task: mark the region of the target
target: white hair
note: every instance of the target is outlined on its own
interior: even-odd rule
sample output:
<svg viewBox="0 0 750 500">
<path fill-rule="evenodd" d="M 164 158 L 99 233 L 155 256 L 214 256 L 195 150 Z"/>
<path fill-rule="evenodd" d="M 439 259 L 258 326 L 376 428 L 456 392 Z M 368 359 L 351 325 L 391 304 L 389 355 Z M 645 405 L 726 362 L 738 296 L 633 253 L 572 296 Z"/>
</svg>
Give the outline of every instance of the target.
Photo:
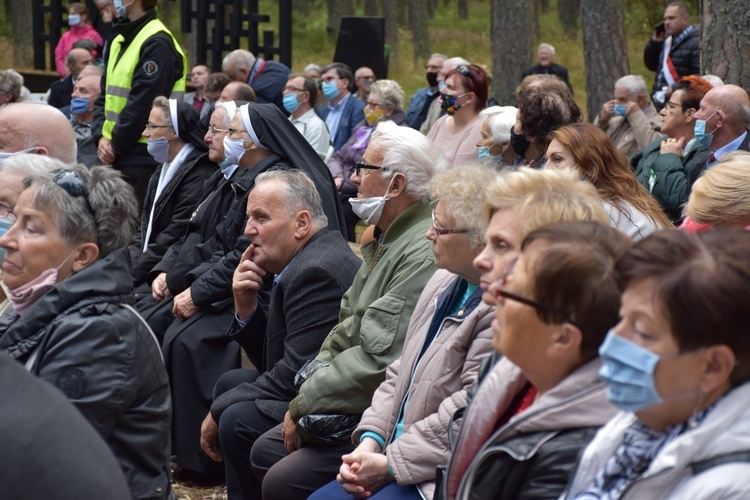
<svg viewBox="0 0 750 500">
<path fill-rule="evenodd" d="M 492 139 L 494 144 L 501 144 L 510 141 L 510 131 L 516 122 L 517 112 L 517 108 L 510 106 L 492 106 L 481 111 L 479 115 L 485 117 L 485 119 L 489 118 L 489 126 Z"/>
<path fill-rule="evenodd" d="M 381 104 L 390 107 L 395 112 L 403 111 L 404 101 L 405 97 L 404 92 L 399 84 L 394 80 L 383 79 L 375 81 L 370 88 L 370 93 L 376 93 L 380 95 L 381 99 Z"/>
<path fill-rule="evenodd" d="M 646 83 L 644 79 L 641 75 L 627 75 L 618 79 L 615 84 L 615 88 L 620 87 L 626 88 L 630 93 L 632 98 L 635 99 L 640 93 L 647 97 L 648 93 Z"/>
<path fill-rule="evenodd" d="M 545 43 L 543 43 L 538 46 L 537 52 L 542 49 L 544 48 L 548 49 L 553 56 L 555 55 L 555 48 L 551 44 Z"/>
<path fill-rule="evenodd" d="M 711 74 L 707 74 L 702 77 L 704 79 L 709 82 L 712 86 L 713 87 L 723 86 L 725 84 L 723 80 L 719 77 L 715 75 Z"/>
<path fill-rule="evenodd" d="M 222 62 L 222 69 L 226 72 L 231 65 L 234 65 L 234 69 L 242 68 L 250 70 L 255 63 L 256 58 L 252 52 L 242 49 L 238 49 L 231 52 L 226 56 L 224 58 Z"/>
<path fill-rule="evenodd" d="M 430 186 L 433 176 L 438 172 L 447 168 L 447 161 L 440 150 L 434 143 L 421 133 L 409 127 L 402 127 L 389 120 L 379 124 L 372 135 L 370 144 L 376 142 L 384 154 L 381 174 L 386 178 L 391 176 L 396 172 L 403 173 L 407 179 L 406 193 L 418 200 L 428 200 L 430 196 Z"/>
</svg>

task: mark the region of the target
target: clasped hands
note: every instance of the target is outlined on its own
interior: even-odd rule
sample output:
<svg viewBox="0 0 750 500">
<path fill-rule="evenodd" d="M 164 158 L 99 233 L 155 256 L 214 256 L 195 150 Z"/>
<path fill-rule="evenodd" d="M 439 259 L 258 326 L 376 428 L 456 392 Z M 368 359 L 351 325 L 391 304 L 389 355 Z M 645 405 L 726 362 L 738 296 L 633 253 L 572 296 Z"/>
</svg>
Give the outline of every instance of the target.
<svg viewBox="0 0 750 500">
<path fill-rule="evenodd" d="M 366 437 L 353 452 L 342 457 L 342 462 L 337 479 L 345 491 L 357 498 L 362 499 L 370 497 L 395 480 L 388 468 L 388 459 L 380 450 L 380 445 L 374 440 Z"/>
</svg>

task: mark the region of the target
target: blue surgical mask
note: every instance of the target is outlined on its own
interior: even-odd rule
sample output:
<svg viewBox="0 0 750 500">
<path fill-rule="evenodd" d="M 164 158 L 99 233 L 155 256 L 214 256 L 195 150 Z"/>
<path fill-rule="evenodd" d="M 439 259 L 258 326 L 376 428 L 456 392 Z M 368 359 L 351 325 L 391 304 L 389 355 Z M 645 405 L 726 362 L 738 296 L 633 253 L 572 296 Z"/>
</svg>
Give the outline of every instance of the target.
<svg viewBox="0 0 750 500">
<path fill-rule="evenodd" d="M 132 0 L 126 4 L 123 5 L 123 1 L 121 0 L 114 0 L 114 6 L 116 10 L 119 17 L 127 17 L 127 11 L 126 7 L 134 2 L 134 0 Z"/>
<path fill-rule="evenodd" d="M 290 94 L 283 95 L 283 105 L 286 110 L 290 113 L 292 113 L 297 110 L 300 104 L 297 99 L 297 94 L 294 93 Z"/>
<path fill-rule="evenodd" d="M 617 116 L 624 116 L 626 115 L 627 105 L 623 104 L 616 104 L 614 107 L 614 114 Z"/>
<path fill-rule="evenodd" d="M 326 99 L 331 100 L 335 99 L 340 93 L 340 90 L 338 89 L 337 82 L 333 81 L 329 82 L 322 82 L 322 92 Z"/>
<path fill-rule="evenodd" d="M 656 387 L 654 375 L 657 364 L 662 360 L 676 357 L 681 354 L 660 356 L 634 343 L 615 333 L 611 330 L 598 351 L 603 362 L 599 373 L 607 388 L 606 396 L 610 403 L 622 410 L 628 412 L 635 412 L 660 403 L 678 400 L 698 395 L 700 391 L 695 391 L 671 397 L 665 401 L 659 394 Z"/>
<path fill-rule="evenodd" d="M 694 126 L 694 131 L 695 139 L 700 143 L 709 148 L 713 139 L 713 135 L 717 127 L 710 133 L 708 134 L 705 133 L 707 121 L 711 119 L 718 111 L 718 110 L 713 113 L 706 119 L 697 119 Z"/>
<path fill-rule="evenodd" d="M 491 157 L 490 150 L 491 146 L 481 146 L 477 148 L 477 154 L 479 159 L 481 160 L 486 159 Z"/>
<path fill-rule="evenodd" d="M 439 81 L 438 84 L 438 88 L 441 93 L 446 86 L 446 82 L 444 81 Z"/>
<path fill-rule="evenodd" d="M 84 97 L 73 97 L 71 100 L 70 113 L 74 115 L 78 115 L 86 113 L 89 111 L 90 98 Z"/>
<path fill-rule="evenodd" d="M 147 139 L 147 149 L 149 154 L 153 157 L 156 162 L 161 163 L 165 163 L 168 161 L 169 153 L 169 141 L 163 137 L 159 139 Z"/>
<path fill-rule="evenodd" d="M 81 18 L 79 14 L 69 14 L 68 18 L 68 22 L 69 26 L 74 27 L 79 26 L 81 22 Z"/>
<path fill-rule="evenodd" d="M 247 150 L 244 148 L 244 144 L 245 140 L 241 139 L 232 139 L 225 135 L 223 142 L 225 152 L 225 156 L 232 164 L 239 165 L 241 159 Z"/>
</svg>

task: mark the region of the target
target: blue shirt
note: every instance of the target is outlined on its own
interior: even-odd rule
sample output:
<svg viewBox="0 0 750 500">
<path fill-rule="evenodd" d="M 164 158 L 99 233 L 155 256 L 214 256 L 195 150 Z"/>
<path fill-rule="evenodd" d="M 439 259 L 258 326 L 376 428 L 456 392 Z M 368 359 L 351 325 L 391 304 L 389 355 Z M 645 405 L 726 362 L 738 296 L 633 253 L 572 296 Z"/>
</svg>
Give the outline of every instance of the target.
<svg viewBox="0 0 750 500">
<path fill-rule="evenodd" d="M 330 111 L 326 117 L 325 121 L 329 131 L 331 139 L 332 138 L 336 137 L 337 132 L 343 112 L 343 107 L 346 102 L 351 96 L 349 92 L 337 105 L 328 104 L 327 106 Z"/>
<path fill-rule="evenodd" d="M 746 131 L 733 141 L 718 149 L 713 153 L 715 158 L 714 162 L 707 165 L 707 169 L 719 161 L 720 161 L 721 155 L 738 150 L 747 135 L 747 131 Z"/>
</svg>

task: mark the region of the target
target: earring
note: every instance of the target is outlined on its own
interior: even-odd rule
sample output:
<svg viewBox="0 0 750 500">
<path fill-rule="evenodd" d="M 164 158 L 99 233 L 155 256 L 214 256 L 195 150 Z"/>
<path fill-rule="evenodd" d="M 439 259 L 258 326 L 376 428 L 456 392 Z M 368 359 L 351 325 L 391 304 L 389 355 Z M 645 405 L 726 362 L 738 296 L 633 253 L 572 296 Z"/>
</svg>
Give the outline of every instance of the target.
<svg viewBox="0 0 750 500">
<path fill-rule="evenodd" d="M 696 406 L 692 414 L 688 419 L 687 423 L 690 430 L 697 428 L 700 422 L 700 418 L 701 408 L 704 400 L 705 394 L 702 390 L 699 390 L 698 395 L 698 401 Z"/>
</svg>

